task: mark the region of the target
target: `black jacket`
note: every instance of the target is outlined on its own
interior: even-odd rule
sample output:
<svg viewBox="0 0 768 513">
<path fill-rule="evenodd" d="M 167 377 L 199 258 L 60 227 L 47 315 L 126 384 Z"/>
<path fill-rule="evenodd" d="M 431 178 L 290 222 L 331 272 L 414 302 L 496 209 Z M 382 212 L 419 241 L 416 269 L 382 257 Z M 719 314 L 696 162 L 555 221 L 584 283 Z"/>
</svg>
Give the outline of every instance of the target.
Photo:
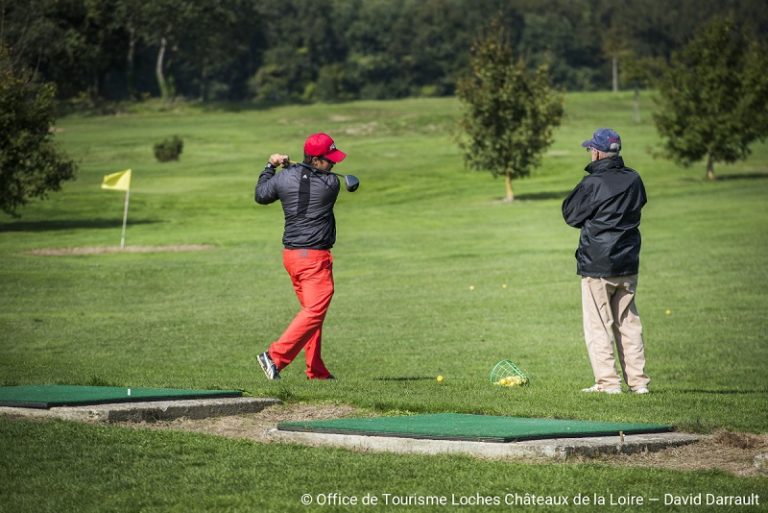
<svg viewBox="0 0 768 513">
<path fill-rule="evenodd" d="M 585 169 L 588 173 L 563 202 L 562 211 L 566 223 L 581 230 L 579 246 L 576 252 L 577 273 L 583 276 L 596 277 L 621 276 L 638 274 L 641 239 L 639 228 L 642 207 L 648 202 L 642 180 L 637 172 L 624 166 L 623 159 L 619 156 L 591 162 Z"/>
<path fill-rule="evenodd" d="M 340 183 L 335 175 L 315 171 L 294 163 L 276 175 L 274 169 L 268 167 L 260 174 L 255 190 L 255 202 L 262 204 L 268 204 L 280 199 L 285 217 L 283 244 L 285 248 L 294 249 L 302 248 L 311 249 L 332 249 L 336 238 L 335 220 L 333 209 L 340 190 Z"/>
</svg>

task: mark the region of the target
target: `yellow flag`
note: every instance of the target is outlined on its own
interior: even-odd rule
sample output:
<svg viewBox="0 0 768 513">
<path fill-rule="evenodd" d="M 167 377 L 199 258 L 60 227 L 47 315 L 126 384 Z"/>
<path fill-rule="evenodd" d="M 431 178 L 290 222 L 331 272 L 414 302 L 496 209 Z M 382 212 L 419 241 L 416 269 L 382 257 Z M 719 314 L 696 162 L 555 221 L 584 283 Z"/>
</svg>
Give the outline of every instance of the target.
<svg viewBox="0 0 768 513">
<path fill-rule="evenodd" d="M 132 171 L 130 168 L 126 170 L 104 176 L 101 188 L 103 189 L 123 191 L 128 191 L 130 188 L 131 175 Z"/>
</svg>

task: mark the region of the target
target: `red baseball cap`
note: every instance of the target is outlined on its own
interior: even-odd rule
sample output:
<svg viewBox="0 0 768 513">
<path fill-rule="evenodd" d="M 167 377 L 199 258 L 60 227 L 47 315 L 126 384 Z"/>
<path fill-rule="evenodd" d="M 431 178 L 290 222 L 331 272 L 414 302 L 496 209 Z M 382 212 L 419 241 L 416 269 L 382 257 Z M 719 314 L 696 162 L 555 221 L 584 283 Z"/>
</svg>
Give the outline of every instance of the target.
<svg viewBox="0 0 768 513">
<path fill-rule="evenodd" d="M 304 154 L 309 156 L 320 157 L 324 158 L 332 162 L 337 163 L 343 161 L 347 154 L 337 149 L 333 140 L 328 134 L 322 133 L 317 133 L 309 136 L 306 140 L 304 147 Z"/>
</svg>

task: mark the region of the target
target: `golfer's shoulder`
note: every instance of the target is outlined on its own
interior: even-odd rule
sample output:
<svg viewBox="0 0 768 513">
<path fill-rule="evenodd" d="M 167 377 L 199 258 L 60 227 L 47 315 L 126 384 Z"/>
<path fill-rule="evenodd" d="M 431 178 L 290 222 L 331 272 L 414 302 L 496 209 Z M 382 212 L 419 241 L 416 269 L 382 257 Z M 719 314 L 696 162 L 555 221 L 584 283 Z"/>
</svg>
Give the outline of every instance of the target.
<svg viewBox="0 0 768 513">
<path fill-rule="evenodd" d="M 331 174 L 329 174 L 324 176 L 326 184 L 332 189 L 336 190 L 337 192 L 340 190 L 340 186 L 341 182 L 338 176 Z"/>
<path fill-rule="evenodd" d="M 301 165 L 297 164 L 293 163 L 295 164 L 290 164 L 290 165 L 283 169 L 282 174 L 289 175 L 299 175 L 304 169 Z"/>
<path fill-rule="evenodd" d="M 277 174 L 276 177 L 279 181 L 283 183 L 298 182 L 301 172 L 301 167 L 297 165 L 290 165 Z"/>
<path fill-rule="evenodd" d="M 340 183 L 339 178 L 334 175 L 328 174 L 322 174 L 318 173 L 312 183 L 313 191 L 316 191 L 323 199 L 323 201 L 331 201 L 335 199 L 340 192 Z"/>
</svg>

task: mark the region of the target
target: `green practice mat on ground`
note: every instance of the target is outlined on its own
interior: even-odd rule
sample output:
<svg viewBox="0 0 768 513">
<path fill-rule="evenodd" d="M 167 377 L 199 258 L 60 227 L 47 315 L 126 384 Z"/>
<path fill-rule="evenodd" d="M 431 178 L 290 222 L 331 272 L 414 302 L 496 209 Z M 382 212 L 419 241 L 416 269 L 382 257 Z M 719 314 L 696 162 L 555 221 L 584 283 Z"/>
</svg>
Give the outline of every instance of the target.
<svg viewBox="0 0 768 513">
<path fill-rule="evenodd" d="M 26 386 L 12 386 L 0 387 L 0 406 L 7 406 L 33 408 L 48 408 L 62 406 L 76 406 L 109 403 L 211 398 L 230 397 L 242 397 L 242 390 L 201 390 L 157 388 L 139 388 L 67 385 L 28 385 Z"/>
<path fill-rule="evenodd" d="M 431 414 L 425 415 L 367 418 L 354 418 L 297 422 L 280 422 L 277 430 L 357 435 L 398 437 L 426 439 L 495 442 L 507 442 L 540 439 L 603 436 L 626 434 L 653 433 L 672 431 L 672 426 L 655 424 L 622 423 L 512 417 L 462 414 Z"/>
</svg>

